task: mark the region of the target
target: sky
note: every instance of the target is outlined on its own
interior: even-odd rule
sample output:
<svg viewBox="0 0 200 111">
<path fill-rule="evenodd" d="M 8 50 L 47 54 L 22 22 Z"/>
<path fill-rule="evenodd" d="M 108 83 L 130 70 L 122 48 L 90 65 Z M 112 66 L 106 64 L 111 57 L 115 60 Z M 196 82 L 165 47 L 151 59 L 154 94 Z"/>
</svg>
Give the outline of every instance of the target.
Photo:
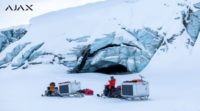
<svg viewBox="0 0 200 111">
<path fill-rule="evenodd" d="M 73 7 L 85 4 L 100 1 L 104 1 L 102 0 L 0 0 L 0 29 L 10 27 L 12 26 L 23 25 L 29 24 L 29 20 L 33 17 L 44 14 L 45 13 L 49 12 L 66 8 Z M 29 11 L 21 11 L 23 10 L 17 11 L 9 11 L 11 10 L 5 11 L 5 9 L 10 5 L 13 9 L 17 4 L 18 6 L 22 5 L 26 10 L 27 6 L 25 5 L 31 6 L 29 5 L 34 5 L 31 7 L 33 10 L 34 11 L 27 10 Z"/>
</svg>

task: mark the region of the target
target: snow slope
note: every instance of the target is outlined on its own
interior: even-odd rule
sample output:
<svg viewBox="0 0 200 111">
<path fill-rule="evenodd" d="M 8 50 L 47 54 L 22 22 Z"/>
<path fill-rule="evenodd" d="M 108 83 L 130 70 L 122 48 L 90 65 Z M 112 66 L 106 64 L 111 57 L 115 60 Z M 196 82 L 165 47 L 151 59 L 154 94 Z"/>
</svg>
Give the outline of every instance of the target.
<svg viewBox="0 0 200 111">
<path fill-rule="evenodd" d="M 163 26 L 163 30 L 166 30 L 169 34 L 174 34 L 174 32 L 179 32 L 179 27 L 182 27 L 182 24 L 178 21 L 174 20 L 174 17 L 179 16 L 182 7 L 178 7 L 174 0 L 169 1 L 160 1 L 156 0 L 152 1 L 140 0 L 132 0 L 128 2 L 125 0 L 109 0 L 105 2 L 103 2 L 90 4 L 86 5 L 76 8 L 72 8 L 56 12 L 49 13 L 32 19 L 27 35 L 19 42 L 31 41 L 34 42 L 45 42 L 43 49 L 58 53 L 64 53 L 71 45 L 64 40 L 67 38 L 76 38 L 84 36 L 91 36 L 91 40 L 97 38 L 101 37 L 105 34 L 111 33 L 116 31 L 119 35 L 123 35 L 124 31 L 120 28 L 124 26 L 131 29 L 135 29 L 145 27 L 149 27 L 153 29 L 156 29 Z M 170 7 L 164 6 L 165 2 L 169 3 Z M 178 27 L 173 28 L 174 24 Z"/>
<path fill-rule="evenodd" d="M 47 85 L 52 81 L 59 82 L 68 81 L 68 80 L 72 81 L 76 80 L 81 82 L 82 88 L 90 88 L 94 90 L 96 94 L 102 92 L 104 84 L 106 84 L 110 76 L 96 73 L 74 74 L 66 74 L 66 69 L 64 66 L 56 65 L 39 65 L 31 67 L 26 70 L 19 69 L 14 71 L 9 69 L 0 70 L 0 86 L 2 89 L 0 97 L 1 105 L 0 110 L 3 111 L 47 111 L 45 110 L 52 111 L 58 110 L 61 111 L 70 110 L 81 111 L 99 111 L 106 110 L 104 111 L 113 110 L 119 111 L 124 110 L 155 111 L 199 111 L 200 109 L 199 103 L 200 95 L 199 97 L 200 90 L 199 86 L 200 82 L 200 76 L 199 74 L 200 70 L 198 66 L 199 62 L 200 52 L 199 54 L 200 44 L 198 39 L 198 45 L 196 45 L 193 51 L 193 54 L 189 56 L 189 55 L 181 51 L 174 51 L 173 57 L 169 54 L 161 54 L 157 53 L 146 69 L 140 74 L 144 76 L 146 80 L 150 81 L 150 99 L 147 101 L 128 101 L 116 99 L 107 99 L 99 98 L 95 96 L 87 96 L 83 98 L 75 98 L 45 97 L 40 96 L 45 90 Z M 117 80 L 118 86 L 122 81 L 137 78 L 137 75 L 133 74 L 128 75 L 119 75 L 115 76 Z M 169 59 L 162 59 L 171 57 L 172 61 L 169 62 Z"/>
</svg>

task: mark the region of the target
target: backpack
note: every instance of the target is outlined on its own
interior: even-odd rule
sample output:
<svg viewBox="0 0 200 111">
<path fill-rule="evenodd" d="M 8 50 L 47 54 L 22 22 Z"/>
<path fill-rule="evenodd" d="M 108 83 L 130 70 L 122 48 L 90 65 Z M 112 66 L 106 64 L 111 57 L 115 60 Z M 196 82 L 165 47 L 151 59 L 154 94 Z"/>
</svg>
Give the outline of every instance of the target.
<svg viewBox="0 0 200 111">
<path fill-rule="evenodd" d="M 87 95 L 93 95 L 94 93 L 94 91 L 90 89 L 84 89 L 84 94 Z"/>
</svg>

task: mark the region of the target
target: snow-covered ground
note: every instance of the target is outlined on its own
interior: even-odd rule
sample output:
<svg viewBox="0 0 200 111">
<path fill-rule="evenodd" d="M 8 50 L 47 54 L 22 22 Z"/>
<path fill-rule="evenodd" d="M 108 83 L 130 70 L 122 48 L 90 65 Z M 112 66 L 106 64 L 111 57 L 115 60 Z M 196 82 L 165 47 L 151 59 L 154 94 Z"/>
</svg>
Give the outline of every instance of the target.
<svg viewBox="0 0 200 111">
<path fill-rule="evenodd" d="M 76 80 L 81 82 L 82 88 L 90 88 L 94 90 L 96 94 L 101 93 L 106 83 L 109 78 L 109 75 L 106 75 L 97 73 L 75 74 L 66 74 L 66 67 L 59 65 L 42 65 L 32 66 L 25 70 L 10 70 L 9 68 L 0 70 L 0 84 L 1 90 L 0 99 L 1 103 L 0 110 L 3 111 L 67 111 L 65 110 L 73 111 L 102 111 L 102 110 L 106 111 L 111 110 L 120 111 L 124 110 L 155 111 L 200 111 L 199 101 L 200 103 L 200 86 L 199 88 L 200 80 L 200 74 L 199 76 L 200 69 L 198 65 L 200 61 L 199 60 L 200 55 L 199 51 L 200 47 L 199 41 L 198 39 L 198 44 L 194 48 L 192 54 L 186 53 L 179 51 L 174 50 L 173 55 L 169 53 L 164 54 L 160 53 L 157 53 L 146 69 L 140 74 L 144 76 L 146 80 L 150 81 L 150 96 L 149 100 L 145 101 L 130 101 L 115 99 L 105 99 L 94 96 L 86 96 L 83 98 L 72 98 L 50 97 L 41 97 L 41 93 L 42 94 L 46 88 L 50 81 L 55 81 L 56 83 L 66 81 L 72 81 Z M 128 75 L 118 75 L 116 77 L 118 86 L 122 81 L 132 79 L 137 77 L 137 74 L 130 74 Z"/>
</svg>

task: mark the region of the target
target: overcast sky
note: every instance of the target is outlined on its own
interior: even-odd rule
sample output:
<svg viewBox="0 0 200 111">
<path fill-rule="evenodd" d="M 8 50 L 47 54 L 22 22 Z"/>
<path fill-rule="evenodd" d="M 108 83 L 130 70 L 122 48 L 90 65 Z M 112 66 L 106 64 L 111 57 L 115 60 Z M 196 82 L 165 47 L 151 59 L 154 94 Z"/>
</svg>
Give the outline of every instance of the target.
<svg viewBox="0 0 200 111">
<path fill-rule="evenodd" d="M 48 12 L 53 11 L 70 7 L 72 7 L 85 4 L 92 2 L 102 1 L 104 0 L 0 0 L 0 29 L 3 28 L 20 25 L 23 24 L 28 24 L 30 19 L 33 17 L 43 14 Z M 28 12 L 21 11 L 15 12 L 17 11 L 5 11 L 6 7 L 8 7 L 8 5 L 11 5 L 13 8 L 15 4 L 20 5 L 24 5 L 22 6 L 29 5 L 33 4 L 33 8 L 32 6 L 33 11 L 26 11 Z"/>
</svg>

